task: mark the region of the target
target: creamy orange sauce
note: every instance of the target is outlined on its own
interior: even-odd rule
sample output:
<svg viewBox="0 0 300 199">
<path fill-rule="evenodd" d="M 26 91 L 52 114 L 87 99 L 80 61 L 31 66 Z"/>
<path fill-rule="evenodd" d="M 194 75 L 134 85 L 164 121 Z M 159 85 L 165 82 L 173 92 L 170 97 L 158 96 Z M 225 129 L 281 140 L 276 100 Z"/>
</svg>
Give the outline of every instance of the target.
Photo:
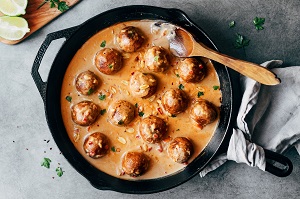
<svg viewBox="0 0 300 199">
<path fill-rule="evenodd" d="M 214 122 L 201 129 L 194 125 L 189 116 L 190 106 L 192 101 L 197 99 L 199 90 L 205 94 L 199 98 L 205 99 L 213 103 L 216 107 L 220 107 L 221 92 L 212 88 L 220 85 L 215 69 L 208 59 L 202 59 L 207 69 L 207 76 L 199 83 L 187 83 L 183 82 L 176 76 L 177 72 L 176 63 L 178 60 L 173 57 L 171 66 L 163 73 L 154 73 L 147 70 L 143 65 L 142 56 L 144 51 L 151 46 L 156 45 L 169 49 L 169 44 L 167 38 L 161 36 L 161 32 L 155 31 L 151 28 L 155 21 L 131 21 L 114 25 L 97 33 L 86 42 L 78 51 L 73 58 L 66 71 L 62 87 L 61 98 L 61 108 L 64 124 L 70 138 L 74 145 L 86 160 L 103 172 L 119 178 L 128 179 L 148 179 L 162 177 L 173 173 L 185 167 L 186 165 L 173 162 L 168 156 L 166 149 L 170 140 L 175 137 L 182 136 L 189 138 L 193 143 L 194 151 L 189 163 L 199 155 L 211 139 L 218 124 L 218 119 Z M 99 116 L 95 123 L 87 127 L 81 127 L 73 122 L 71 116 L 71 107 L 80 101 L 87 100 L 94 102 L 103 110 L 108 110 L 110 103 L 120 99 L 126 100 L 134 105 L 138 105 L 136 113 L 141 112 L 145 114 L 141 118 L 137 113 L 134 120 L 127 127 L 120 127 L 112 125 L 107 119 L 107 112 Z M 134 26 L 139 28 L 143 33 L 146 39 L 141 49 L 133 53 L 126 53 L 122 52 L 123 58 L 123 67 L 120 71 L 113 75 L 105 75 L 98 71 L 93 62 L 95 54 L 102 49 L 100 45 L 105 39 L 107 48 L 112 48 L 120 50 L 115 40 L 116 36 L 124 26 Z M 163 141 L 159 144 L 148 144 L 143 141 L 138 132 L 138 125 L 141 119 L 150 115 L 155 115 L 163 119 L 167 122 L 169 130 L 167 135 Z M 175 117 L 168 116 L 162 107 L 160 100 L 163 92 L 171 88 L 177 88 L 181 83 L 184 87 L 184 90 L 188 95 L 190 99 L 188 109 L 184 112 L 179 114 Z M 147 99 L 136 98 L 132 96 L 129 88 L 129 81 L 132 73 L 137 70 L 148 73 L 154 74 L 158 81 L 158 87 L 155 95 Z M 128 151 L 142 151 L 151 158 L 150 166 L 147 172 L 142 176 L 135 178 L 130 177 L 127 175 L 122 175 L 121 164 L 122 155 Z M 98 159 L 93 159 L 86 155 L 83 149 L 84 140 L 87 135 L 94 132 L 102 132 L 110 139 L 110 148 L 116 149 L 111 151 L 105 156 Z M 100 85 L 94 93 L 88 96 L 80 95 L 75 88 L 75 81 L 77 74 L 87 70 L 94 72 L 100 78 Z M 105 100 L 99 100 L 99 94 L 106 94 Z M 73 97 L 71 102 L 66 100 L 66 96 Z"/>
</svg>

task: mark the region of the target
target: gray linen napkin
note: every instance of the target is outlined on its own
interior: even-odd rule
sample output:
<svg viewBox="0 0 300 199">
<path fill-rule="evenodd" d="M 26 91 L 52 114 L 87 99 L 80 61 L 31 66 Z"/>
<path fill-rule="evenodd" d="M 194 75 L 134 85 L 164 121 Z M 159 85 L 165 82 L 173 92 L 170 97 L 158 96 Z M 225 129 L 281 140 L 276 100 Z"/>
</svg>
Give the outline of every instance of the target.
<svg viewBox="0 0 300 199">
<path fill-rule="evenodd" d="M 275 152 L 282 153 L 294 145 L 300 155 L 300 70 L 300 66 L 295 66 L 280 68 L 282 61 L 278 60 L 271 60 L 261 65 L 269 68 L 281 78 L 281 84 L 274 86 L 265 86 L 249 78 L 242 76 L 240 78 L 241 89 L 243 94 L 241 103 L 236 121 L 236 128 L 232 129 L 232 134 L 227 152 L 216 157 L 199 173 L 202 178 L 208 173 L 214 170 L 223 164 L 228 160 L 232 160 L 238 163 L 245 163 L 250 166 L 255 166 L 262 170 L 265 170 L 266 162 L 263 148 L 268 149 Z"/>
</svg>

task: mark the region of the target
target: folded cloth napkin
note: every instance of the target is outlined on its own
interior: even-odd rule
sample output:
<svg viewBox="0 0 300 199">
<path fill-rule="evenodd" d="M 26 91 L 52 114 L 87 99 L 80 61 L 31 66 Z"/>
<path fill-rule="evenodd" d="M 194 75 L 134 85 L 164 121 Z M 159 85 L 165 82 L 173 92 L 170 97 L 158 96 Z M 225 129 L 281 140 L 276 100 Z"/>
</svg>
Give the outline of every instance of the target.
<svg viewBox="0 0 300 199">
<path fill-rule="evenodd" d="M 208 173 L 214 170 L 223 164 L 228 160 L 232 160 L 238 163 L 245 163 L 251 166 L 255 166 L 265 171 L 266 161 L 263 148 L 268 149 L 275 152 L 282 153 L 294 145 L 300 155 L 300 70 L 300 66 L 295 66 L 280 68 L 282 61 L 278 60 L 273 60 L 264 63 L 261 65 L 272 70 L 281 80 L 281 84 L 274 86 L 269 86 L 263 85 L 249 78 L 242 76 L 240 78 L 240 82 L 242 93 L 242 99 L 237 118 L 235 127 L 232 131 L 232 135 L 229 142 L 228 152 L 215 157 L 200 173 L 200 176 L 203 177 Z"/>
</svg>

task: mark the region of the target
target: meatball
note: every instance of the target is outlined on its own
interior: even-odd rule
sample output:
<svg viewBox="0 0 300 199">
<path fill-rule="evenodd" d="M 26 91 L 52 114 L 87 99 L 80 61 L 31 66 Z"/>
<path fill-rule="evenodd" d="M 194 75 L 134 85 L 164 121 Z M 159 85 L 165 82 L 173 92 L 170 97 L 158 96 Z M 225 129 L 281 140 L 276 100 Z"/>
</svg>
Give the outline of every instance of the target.
<svg viewBox="0 0 300 199">
<path fill-rule="evenodd" d="M 186 163 L 189 159 L 191 156 L 193 152 L 193 146 L 190 140 L 184 137 L 176 137 L 169 145 L 167 149 L 168 154 L 171 159 L 175 162 L 180 163 Z"/>
<path fill-rule="evenodd" d="M 152 47 L 146 51 L 144 58 L 145 60 L 145 66 L 150 70 L 154 72 L 164 72 L 168 67 L 169 66 L 168 55 L 165 49 L 161 47 L 155 46 Z"/>
<path fill-rule="evenodd" d="M 154 143 L 158 143 L 167 132 L 167 126 L 166 122 L 162 119 L 158 117 L 152 115 L 148 117 L 143 119 L 140 124 L 139 129 L 140 134 L 143 140 L 150 144 Z"/>
<path fill-rule="evenodd" d="M 143 98 L 147 98 L 153 95 L 156 91 L 157 85 L 157 81 L 153 75 L 149 74 L 142 73 L 138 71 L 135 71 L 130 80 L 130 88 L 133 95 L 134 96 Z"/>
<path fill-rule="evenodd" d="M 122 168 L 124 172 L 132 177 L 136 177 L 141 175 L 145 173 L 147 170 L 148 169 L 150 160 L 149 159 L 144 153 L 140 152 L 128 152 L 123 156 L 122 163 Z"/>
<path fill-rule="evenodd" d="M 138 50 L 142 45 L 144 41 L 144 37 L 140 32 L 140 30 L 135 27 L 131 26 L 129 26 L 124 28 L 123 28 L 118 35 L 116 39 L 117 39 L 117 42 L 122 50 L 126 52 L 134 52 Z"/>
<path fill-rule="evenodd" d="M 96 53 L 94 63 L 98 70 L 103 73 L 107 75 L 111 75 L 119 71 L 122 67 L 122 57 L 120 53 L 116 50 L 111 48 L 105 48 Z"/>
<path fill-rule="evenodd" d="M 71 112 L 72 120 L 77 124 L 82 126 L 86 126 L 90 125 L 95 122 L 100 113 L 100 109 L 95 103 L 88 101 L 82 101 L 72 107 Z"/>
<path fill-rule="evenodd" d="M 89 71 L 87 71 L 80 73 L 77 77 L 75 83 L 76 88 L 78 92 L 84 95 L 89 95 L 93 93 L 97 88 L 99 83 L 98 78 L 93 72 Z"/>
<path fill-rule="evenodd" d="M 178 89 L 170 89 L 165 92 L 162 97 L 162 104 L 166 112 L 167 111 L 169 114 L 174 115 L 175 115 L 184 111 L 185 111 L 188 105 L 188 98 L 186 94 L 182 90 Z"/>
<path fill-rule="evenodd" d="M 91 134 L 85 139 L 83 147 L 87 155 L 91 157 L 92 158 L 98 158 L 102 157 L 108 153 L 109 149 L 109 141 L 105 134 L 98 132 L 96 132 Z"/>
<path fill-rule="evenodd" d="M 203 64 L 196 59 L 194 58 L 185 58 L 185 59 L 179 62 L 178 72 L 181 79 L 186 82 L 193 82 L 193 83 L 201 81 L 205 76 L 205 69 Z"/>
<path fill-rule="evenodd" d="M 120 126 L 129 124 L 134 118 L 135 117 L 135 113 L 134 106 L 130 103 L 124 100 L 120 100 L 115 102 L 110 106 L 110 107 L 108 111 L 108 116 L 109 120 L 112 124 Z"/>
<path fill-rule="evenodd" d="M 190 116 L 192 120 L 196 122 L 199 127 L 202 128 L 208 124 L 209 124 L 216 120 L 218 114 L 214 105 L 206 100 L 197 100 L 196 102 L 192 104 L 192 107 L 190 112 Z"/>
</svg>

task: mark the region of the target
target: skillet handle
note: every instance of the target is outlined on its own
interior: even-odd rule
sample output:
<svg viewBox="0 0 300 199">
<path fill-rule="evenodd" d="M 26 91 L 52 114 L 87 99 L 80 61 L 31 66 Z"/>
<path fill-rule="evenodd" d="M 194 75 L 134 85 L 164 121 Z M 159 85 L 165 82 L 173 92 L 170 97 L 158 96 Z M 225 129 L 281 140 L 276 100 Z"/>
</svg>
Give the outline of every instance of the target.
<svg viewBox="0 0 300 199">
<path fill-rule="evenodd" d="M 46 51 L 50 45 L 52 41 L 57 39 L 64 38 L 69 39 L 72 34 L 80 27 L 78 26 L 74 26 L 76 27 L 73 27 L 62 30 L 56 32 L 50 33 L 46 36 L 46 38 L 39 49 L 33 64 L 31 72 L 32 77 L 35 83 L 42 98 L 44 103 L 45 103 L 46 96 L 47 82 L 44 82 L 41 77 L 38 71 L 41 63 Z"/>
<path fill-rule="evenodd" d="M 264 148 L 266 160 L 274 161 L 277 163 L 281 163 L 279 164 L 283 165 L 283 168 L 280 168 L 274 165 L 267 161 L 266 164 L 266 168 L 265 170 L 279 177 L 285 177 L 291 174 L 291 173 L 293 169 L 293 165 L 291 161 L 286 157 L 278 153 L 265 149 Z"/>
</svg>

